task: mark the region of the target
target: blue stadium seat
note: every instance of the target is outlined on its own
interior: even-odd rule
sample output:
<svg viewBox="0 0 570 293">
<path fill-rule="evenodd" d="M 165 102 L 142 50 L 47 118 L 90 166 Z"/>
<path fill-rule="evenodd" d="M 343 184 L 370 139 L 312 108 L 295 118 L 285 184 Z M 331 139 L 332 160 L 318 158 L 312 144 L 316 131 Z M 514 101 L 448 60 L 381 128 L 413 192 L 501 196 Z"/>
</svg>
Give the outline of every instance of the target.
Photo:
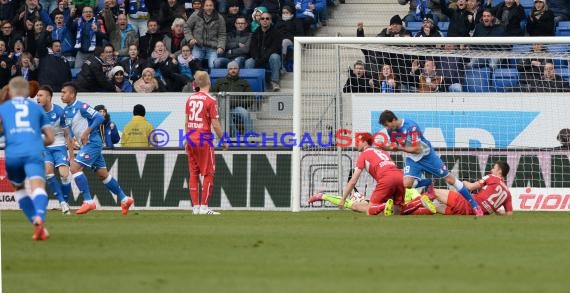
<svg viewBox="0 0 570 293">
<path fill-rule="evenodd" d="M 566 59 L 552 59 L 552 62 L 556 69 L 557 68 L 561 68 L 568 67 L 568 60 Z"/>
<path fill-rule="evenodd" d="M 78 77 L 77 76 L 81 70 L 81 68 L 71 68 L 72 80 L 74 80 Z"/>
<path fill-rule="evenodd" d="M 513 44 L 512 51 L 515 52 L 530 52 L 532 48 L 532 45 L 528 44 L 515 44 L 514 46 Z"/>
<path fill-rule="evenodd" d="M 444 22 L 442 21 L 438 23 L 438 26 L 442 32 L 447 32 L 449 27 L 449 22 Z"/>
<path fill-rule="evenodd" d="M 555 35 L 556 36 L 570 36 L 570 27 L 565 27 L 561 28 L 556 28 Z"/>
<path fill-rule="evenodd" d="M 504 92 L 509 90 L 509 88 L 517 87 L 519 83 L 519 79 L 518 70 L 513 68 L 496 68 L 493 73 L 493 84 L 495 88 L 495 91 L 500 92 Z"/>
<path fill-rule="evenodd" d="M 491 74 L 491 70 L 486 67 L 482 68 L 476 68 L 466 69 L 465 74 L 465 90 L 468 92 L 490 92 L 489 81 Z"/>
<path fill-rule="evenodd" d="M 568 44 L 549 44 L 551 45 L 546 45 L 546 48 L 548 52 L 557 53 L 566 53 L 570 52 L 570 48 Z"/>
<path fill-rule="evenodd" d="M 416 21 L 413 22 L 411 21 L 406 24 L 406 29 L 412 33 L 412 35 L 414 35 L 421 30 L 423 23 L 424 22 Z"/>
<path fill-rule="evenodd" d="M 570 21 L 559 21 L 557 25 L 557 28 L 569 28 L 570 30 Z"/>
<path fill-rule="evenodd" d="M 570 68 L 566 67 L 567 68 L 559 68 L 555 70 L 556 74 L 560 76 L 567 81 L 569 81 L 570 79 Z"/>
<path fill-rule="evenodd" d="M 524 9 L 525 7 L 525 13 L 527 9 L 532 9 L 534 6 L 534 0 L 520 0 L 519 3 Z M 530 15 L 527 12 L 526 16 Z"/>
<path fill-rule="evenodd" d="M 265 92 L 265 77 L 266 69 L 240 69 L 239 77 L 248 81 L 251 87 L 254 92 Z M 227 74 L 227 69 L 212 69 L 210 75 L 212 86 L 214 85 L 216 80 L 221 77 L 225 77 Z"/>
</svg>

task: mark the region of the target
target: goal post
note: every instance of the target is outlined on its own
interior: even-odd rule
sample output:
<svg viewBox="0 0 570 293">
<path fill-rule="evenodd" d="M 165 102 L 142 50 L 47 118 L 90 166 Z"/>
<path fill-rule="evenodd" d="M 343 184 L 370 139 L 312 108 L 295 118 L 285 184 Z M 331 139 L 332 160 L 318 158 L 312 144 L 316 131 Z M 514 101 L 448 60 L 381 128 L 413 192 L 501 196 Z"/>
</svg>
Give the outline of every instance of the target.
<svg viewBox="0 0 570 293">
<path fill-rule="evenodd" d="M 570 126 L 570 116 L 566 114 L 570 101 L 564 92 L 570 92 L 570 70 L 568 66 L 570 55 L 570 37 L 441 38 L 297 37 L 294 42 L 293 130 L 299 142 L 306 133 L 313 137 L 330 135 L 333 144 L 326 146 L 310 146 L 294 147 L 292 151 L 291 201 L 292 211 L 331 207 L 326 204 L 307 205 L 310 194 L 321 191 L 340 193 L 358 154 L 354 148 L 337 146 L 339 130 L 377 132 L 383 128 L 377 123 L 379 112 L 389 108 L 402 116 L 416 121 L 454 175 L 463 180 L 474 180 L 482 177 L 496 159 L 506 160 L 511 166 L 507 181 L 512 191 L 516 210 L 570 210 L 570 149 L 561 147 L 565 138 L 557 135 Z M 349 84 L 357 60 L 363 61 L 365 82 L 361 84 Z M 369 196 L 374 185 L 372 178 L 364 177 L 358 186 L 361 193 L 365 188 Z M 402 153 L 392 153 L 399 166 L 404 166 Z M 389 65 L 392 75 L 382 76 L 382 65 Z M 441 181 L 435 181 L 440 188 L 447 188 Z M 533 48 L 534 43 L 542 46 Z"/>
</svg>

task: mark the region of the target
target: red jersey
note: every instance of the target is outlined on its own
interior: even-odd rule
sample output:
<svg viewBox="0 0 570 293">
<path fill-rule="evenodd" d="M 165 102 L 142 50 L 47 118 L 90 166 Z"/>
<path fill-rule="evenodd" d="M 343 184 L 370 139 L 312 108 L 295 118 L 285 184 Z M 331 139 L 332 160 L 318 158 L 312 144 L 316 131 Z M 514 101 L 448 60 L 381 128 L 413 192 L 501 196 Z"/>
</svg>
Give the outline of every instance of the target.
<svg viewBox="0 0 570 293">
<path fill-rule="evenodd" d="M 187 99 L 185 111 L 186 117 L 186 126 L 188 133 L 192 133 L 188 136 L 198 147 L 202 136 L 202 141 L 205 141 L 204 137 L 211 139 L 213 139 L 214 135 L 211 130 L 211 125 L 212 119 L 218 119 L 219 117 L 217 106 L 217 102 L 215 98 L 206 93 L 198 92 L 192 95 Z"/>
<path fill-rule="evenodd" d="M 486 210 L 489 214 L 494 213 L 503 205 L 505 212 L 512 212 L 512 198 L 509 190 L 506 184 L 503 179 L 497 176 L 493 175 L 487 175 L 477 182 L 483 186 L 479 192 L 473 195 L 475 199 L 485 212 Z"/>
<path fill-rule="evenodd" d="M 370 147 L 362 151 L 357 160 L 356 164 L 356 168 L 361 169 L 365 169 L 378 183 L 384 177 L 389 175 L 393 172 L 402 172 L 395 164 L 392 160 L 388 152 Z"/>
</svg>

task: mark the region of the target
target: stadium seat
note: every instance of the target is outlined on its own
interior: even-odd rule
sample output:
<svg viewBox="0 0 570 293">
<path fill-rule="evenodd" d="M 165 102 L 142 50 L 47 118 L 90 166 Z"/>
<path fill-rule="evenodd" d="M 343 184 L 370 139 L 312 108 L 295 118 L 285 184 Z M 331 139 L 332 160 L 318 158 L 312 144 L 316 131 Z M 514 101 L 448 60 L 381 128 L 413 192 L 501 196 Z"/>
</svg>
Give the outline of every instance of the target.
<svg viewBox="0 0 570 293">
<path fill-rule="evenodd" d="M 548 52 L 555 53 L 566 53 L 570 52 L 570 48 L 568 44 L 550 44 L 545 46 Z"/>
<path fill-rule="evenodd" d="M 406 24 L 406 29 L 412 33 L 412 37 L 414 35 L 421 30 L 423 24 L 424 23 L 419 21 L 411 22 L 411 21 Z"/>
<path fill-rule="evenodd" d="M 557 68 L 561 68 L 568 67 L 568 60 L 566 59 L 560 59 L 554 58 L 556 59 L 552 59 L 552 62 L 556 69 Z"/>
<path fill-rule="evenodd" d="M 519 2 L 519 6 L 520 4 L 525 10 L 525 14 L 527 9 L 532 9 L 534 6 L 534 0 L 520 0 Z M 526 16 L 530 15 L 527 12 Z"/>
<path fill-rule="evenodd" d="M 561 28 L 556 28 L 555 35 L 556 36 L 570 36 L 570 27 L 565 27 Z"/>
<path fill-rule="evenodd" d="M 528 44 L 516 44 L 512 46 L 512 51 L 515 52 L 530 52 L 532 48 L 532 45 Z"/>
<path fill-rule="evenodd" d="M 465 91 L 470 92 L 490 92 L 489 81 L 491 73 L 490 69 L 486 67 L 482 68 L 476 68 L 466 69 L 465 74 Z"/>
<path fill-rule="evenodd" d="M 251 87 L 254 92 L 265 92 L 265 75 L 266 69 L 240 69 L 239 75 L 241 76 L 239 77 L 248 81 Z M 212 85 L 214 85 L 216 80 L 221 77 L 225 77 L 227 74 L 227 69 L 212 69 L 210 75 Z"/>
<path fill-rule="evenodd" d="M 557 28 L 566 28 L 570 29 L 570 21 L 559 21 L 557 25 Z"/>
<path fill-rule="evenodd" d="M 494 70 L 493 75 L 493 84 L 496 92 L 504 92 L 509 90 L 510 88 L 517 87 L 519 83 L 519 77 L 517 69 L 509 68 L 499 68 Z"/>
<path fill-rule="evenodd" d="M 567 68 L 559 68 L 555 70 L 556 74 L 560 76 L 567 81 L 570 81 L 570 68 L 566 67 Z"/>
<path fill-rule="evenodd" d="M 77 76 L 81 70 L 81 68 L 71 68 L 72 81 L 73 79 L 74 81 L 77 77 Z"/>
</svg>

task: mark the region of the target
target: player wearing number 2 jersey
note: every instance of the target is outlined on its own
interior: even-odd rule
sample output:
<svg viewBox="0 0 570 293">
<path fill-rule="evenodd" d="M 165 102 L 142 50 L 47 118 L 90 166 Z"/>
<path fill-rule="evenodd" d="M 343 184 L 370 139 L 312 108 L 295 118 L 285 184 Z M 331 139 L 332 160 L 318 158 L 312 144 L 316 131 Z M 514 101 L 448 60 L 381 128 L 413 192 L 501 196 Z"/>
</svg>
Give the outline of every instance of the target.
<svg viewBox="0 0 570 293">
<path fill-rule="evenodd" d="M 185 110 L 186 151 L 188 159 L 190 195 L 193 206 L 193 214 L 205 214 L 214 215 L 219 213 L 208 209 L 208 203 L 213 190 L 215 167 L 214 149 L 212 143 L 214 136 L 211 130 L 213 129 L 218 137 L 222 138 L 222 132 L 218 117 L 217 102 L 215 98 L 209 95 L 209 90 L 211 85 L 208 73 L 204 71 L 198 71 L 195 75 L 196 86 L 200 88 L 200 91 L 193 94 L 187 100 Z M 203 176 L 201 200 L 199 190 L 200 185 L 199 178 L 200 174 Z M 223 144 L 224 151 L 228 148 L 228 144 Z"/>
<path fill-rule="evenodd" d="M 508 173 L 510 168 L 506 162 L 496 161 L 489 175 L 486 176 L 474 183 L 464 182 L 465 186 L 470 190 L 481 190 L 472 196 L 482 208 L 485 214 L 502 214 L 501 207 L 503 207 L 505 215 L 512 215 L 512 198 L 504 179 Z M 448 215 L 472 215 L 474 214 L 467 201 L 460 195 L 457 192 L 439 189 L 435 189 L 435 196 L 443 205 L 437 206 L 437 212 Z"/>
<path fill-rule="evenodd" d="M 384 210 L 384 203 L 391 199 L 394 205 L 394 212 L 398 215 L 400 206 L 403 204 L 405 192 L 404 186 L 402 185 L 403 175 L 402 171 L 398 169 L 388 153 L 382 150 L 371 148 L 372 142 L 370 134 L 362 133 L 357 136 L 358 142 L 358 149 L 360 154 L 356 162 L 356 167 L 351 179 L 344 188 L 342 198 L 339 207 L 343 209 L 346 199 L 353 189 L 363 171 L 366 170 L 374 178 L 377 183 L 376 187 L 371 195 L 369 203 L 363 202 L 353 204 L 353 209 L 359 210 L 364 209 L 370 215 L 374 215 L 379 213 Z"/>
</svg>

